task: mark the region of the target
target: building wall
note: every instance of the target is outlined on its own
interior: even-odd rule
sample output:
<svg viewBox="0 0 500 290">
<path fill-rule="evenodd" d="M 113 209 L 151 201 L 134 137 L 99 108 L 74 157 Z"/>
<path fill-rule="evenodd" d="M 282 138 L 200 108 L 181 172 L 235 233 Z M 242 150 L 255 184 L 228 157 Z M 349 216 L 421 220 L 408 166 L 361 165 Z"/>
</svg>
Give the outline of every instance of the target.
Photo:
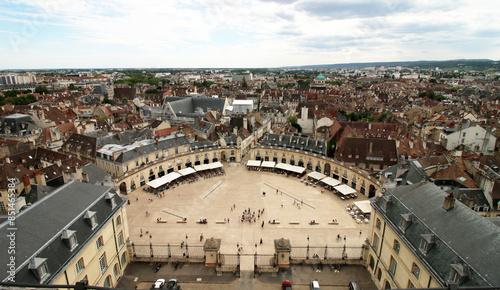
<svg viewBox="0 0 500 290">
<path fill-rule="evenodd" d="M 149 182 L 149 178 L 151 169 L 156 178 L 158 178 L 158 174 L 162 169 L 166 175 L 168 170 L 178 171 L 180 169 L 186 168 L 186 163 L 190 162 L 193 167 L 198 160 L 203 165 L 205 158 L 205 154 L 207 154 L 210 164 L 215 157 L 219 161 L 230 161 L 233 157 L 235 162 L 241 162 L 242 158 L 241 148 L 234 146 L 220 146 L 222 147 L 210 148 L 185 152 L 180 152 L 177 154 L 170 154 L 164 158 L 160 158 L 143 166 L 136 167 L 121 175 L 116 180 L 116 185 L 122 194 L 133 191 L 140 187 L 141 181 L 145 183 Z"/>
<path fill-rule="evenodd" d="M 74 258 L 54 281 L 53 284 L 69 285 L 73 285 L 86 278 L 89 284 L 93 286 L 103 286 L 105 278 L 109 275 L 111 278 L 111 287 L 116 287 L 118 279 L 122 276 L 129 262 L 129 254 L 127 251 L 127 241 L 129 237 L 126 208 L 124 207 L 114 215 L 112 219 L 108 220 L 107 224 L 89 241 L 84 249 Z M 105 253 L 107 268 L 101 272 L 99 259 Z M 81 258 L 83 258 L 85 268 L 79 273 L 76 271 L 76 265 Z M 102 236 L 105 245 L 98 250 L 96 242 Z M 123 246 L 118 244 L 118 234 L 122 232 L 123 240 Z M 122 263 L 121 259 L 125 252 L 126 262 Z M 117 219 L 119 216 L 121 220 L 121 225 L 117 226 Z M 117 264 L 117 275 L 114 274 L 114 268 Z"/>
<path fill-rule="evenodd" d="M 464 145 L 474 152 L 492 155 L 494 152 L 496 139 L 491 133 L 491 132 L 479 126 L 473 126 L 468 128 L 446 135 L 448 134 L 441 133 L 441 139 L 446 139 L 445 146 L 446 150 L 451 150 L 455 149 L 458 145 Z"/>
<path fill-rule="evenodd" d="M 372 211 L 370 222 L 371 234 L 369 241 L 370 245 L 368 249 L 368 254 L 366 262 L 366 266 L 371 275 L 374 282 L 379 289 L 384 289 L 386 283 L 390 283 L 391 288 L 410 288 L 410 283 L 416 288 L 430 288 L 441 287 L 438 282 L 434 279 L 421 262 L 413 255 L 412 251 L 404 242 L 384 219 L 376 211 Z M 396 270 L 394 274 L 389 273 L 392 260 L 397 262 Z M 420 269 L 418 277 L 412 273 L 414 263 Z M 399 254 L 395 249 L 395 241 L 399 242 Z M 376 243 L 376 235 L 379 239 Z M 377 221 L 380 221 L 379 228 Z"/>
</svg>

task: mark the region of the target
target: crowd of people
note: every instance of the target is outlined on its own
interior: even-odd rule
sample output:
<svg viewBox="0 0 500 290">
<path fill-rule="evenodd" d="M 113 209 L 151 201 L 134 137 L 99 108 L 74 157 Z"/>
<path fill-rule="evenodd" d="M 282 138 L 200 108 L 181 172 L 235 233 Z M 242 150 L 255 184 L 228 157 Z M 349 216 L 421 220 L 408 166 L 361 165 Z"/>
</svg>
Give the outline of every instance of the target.
<svg viewBox="0 0 500 290">
<path fill-rule="evenodd" d="M 257 214 L 254 210 L 253 213 L 250 208 L 243 210 L 241 217 L 239 217 L 239 221 L 241 222 L 245 222 L 247 221 L 250 223 L 254 222 L 255 223 L 259 220 L 265 209 L 258 209 Z"/>
</svg>

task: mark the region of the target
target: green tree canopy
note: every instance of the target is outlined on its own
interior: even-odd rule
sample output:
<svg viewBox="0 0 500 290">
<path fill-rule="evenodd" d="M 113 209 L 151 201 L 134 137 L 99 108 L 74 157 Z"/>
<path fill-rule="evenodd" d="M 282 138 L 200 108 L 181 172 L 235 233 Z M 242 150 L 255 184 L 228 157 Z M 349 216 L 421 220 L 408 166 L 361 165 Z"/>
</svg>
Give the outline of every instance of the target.
<svg viewBox="0 0 500 290">
<path fill-rule="evenodd" d="M 155 88 L 152 88 L 148 89 L 144 92 L 147 94 L 158 94 L 161 92 L 157 89 Z"/>
<path fill-rule="evenodd" d="M 35 89 L 35 93 L 42 94 L 48 94 L 49 92 L 47 88 L 48 87 L 42 86 L 37 86 Z"/>
</svg>

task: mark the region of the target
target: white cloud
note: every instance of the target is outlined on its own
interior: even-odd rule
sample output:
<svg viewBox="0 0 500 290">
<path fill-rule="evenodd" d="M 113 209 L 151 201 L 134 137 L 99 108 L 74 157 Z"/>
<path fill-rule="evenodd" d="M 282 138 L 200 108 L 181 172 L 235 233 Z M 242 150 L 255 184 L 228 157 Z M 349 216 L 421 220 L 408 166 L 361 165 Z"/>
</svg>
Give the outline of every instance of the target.
<svg viewBox="0 0 500 290">
<path fill-rule="evenodd" d="M 500 11 L 500 3 L 493 0 L 475 2 L 468 0 L 423 0 L 410 2 L 395 0 L 299 0 L 295 1 L 273 0 L 262 1 L 252 0 L 233 1 L 227 0 L 150 0 L 146 1 L 126 0 L 99 1 L 95 0 L 21 0 L 6 4 L 0 11 L 0 38 L 17 33 L 22 34 L 26 26 L 35 24 L 46 39 L 36 43 L 39 51 L 45 57 L 33 60 L 33 65 L 48 67 L 55 63 L 67 67 L 62 61 L 60 55 L 68 56 L 64 60 L 76 66 L 109 66 L 128 67 L 132 66 L 185 67 L 262 67 L 307 64 L 322 64 L 357 61 L 377 61 L 462 58 L 487 58 L 500 59 L 497 37 L 500 31 L 500 24 L 493 21 Z M 22 60 L 14 53 L 3 65 L 15 69 Z M 52 46 L 53 41 L 63 40 L 64 45 Z M 31 48 L 24 51 L 30 55 L 37 54 Z M 12 49 L 7 44 L 0 44 L 1 49 Z M 481 48 L 470 47 L 475 42 L 481 44 Z M 73 53 L 75 59 L 68 60 Z"/>
</svg>

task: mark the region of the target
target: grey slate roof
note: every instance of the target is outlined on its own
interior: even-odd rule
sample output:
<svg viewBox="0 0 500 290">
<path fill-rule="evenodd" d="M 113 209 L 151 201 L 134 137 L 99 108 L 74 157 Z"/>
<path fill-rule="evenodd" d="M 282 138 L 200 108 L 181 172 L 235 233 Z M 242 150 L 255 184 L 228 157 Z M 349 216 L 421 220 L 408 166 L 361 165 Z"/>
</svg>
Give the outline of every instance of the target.
<svg viewBox="0 0 500 290">
<path fill-rule="evenodd" d="M 485 218 L 479 215 L 461 203 L 456 201 L 453 209 L 446 211 L 442 208 L 444 199 L 447 194 L 432 183 L 420 183 L 415 185 L 403 186 L 387 190 L 384 196 L 392 196 L 392 200 L 384 213 L 381 208 L 384 198 L 378 198 L 372 199 L 372 206 L 388 223 L 406 245 L 411 249 L 413 253 L 428 269 L 439 277 L 440 283 L 444 285 L 449 276 L 451 269 L 451 264 L 462 264 L 467 265 L 470 271 L 470 275 L 460 286 L 496 286 L 500 285 L 500 228 Z M 426 255 L 422 254 L 419 249 L 423 234 L 435 234 L 435 243 Z M 411 213 L 415 217 L 404 233 L 398 226 L 403 214 Z"/>
<path fill-rule="evenodd" d="M 193 142 L 190 144 L 190 148 L 195 150 L 199 149 L 215 147 L 219 146 L 215 143 L 207 140 L 203 141 L 199 141 Z"/>
<path fill-rule="evenodd" d="M 116 158 L 115 162 L 120 163 L 126 163 L 130 161 L 140 157 L 144 155 L 150 154 L 154 152 L 165 150 L 169 148 L 181 146 L 190 143 L 186 137 L 181 137 L 177 138 L 170 138 L 159 141 L 159 144 L 154 143 L 139 147 L 137 149 L 125 151 Z"/>
<path fill-rule="evenodd" d="M 97 139 L 97 148 L 108 144 L 115 144 L 122 145 L 131 143 L 137 140 L 142 140 L 151 135 L 152 133 L 151 129 L 147 128 L 142 130 L 136 130 L 126 131 L 115 134 L 113 134 Z M 120 134 L 120 136 L 117 135 Z"/>
<path fill-rule="evenodd" d="M 29 261 L 31 257 L 46 258 L 48 271 L 51 275 L 44 283 L 49 284 L 71 260 L 75 257 L 118 210 L 125 205 L 126 201 L 122 199 L 117 195 L 112 196 L 116 204 L 113 209 L 105 198 L 107 192 L 115 193 L 113 189 L 106 187 L 72 181 L 58 188 L 46 197 L 17 215 L 15 220 L 16 234 L 16 265 L 18 269 L 16 273 L 16 282 L 31 283 L 36 284 L 40 283 L 28 268 Z M 72 252 L 61 237 L 63 229 L 69 229 L 76 232 L 78 246 Z M 0 225 L 0 245 L 9 245 L 8 235 L 12 226 L 5 222 Z M 87 209 L 96 212 L 98 226 L 93 230 L 84 218 Z M 0 282 L 7 277 L 7 268 L 6 263 L 0 263 Z M 0 261 L 8 261 L 9 257 L 7 251 L 0 251 Z"/>
<path fill-rule="evenodd" d="M 31 190 L 28 195 L 24 195 L 26 200 L 25 199 L 26 204 L 30 204 L 29 203 L 33 204 L 38 201 L 49 195 L 57 188 L 54 187 L 35 184 L 31 184 Z"/>
<path fill-rule="evenodd" d="M 389 181 L 394 182 L 398 178 L 402 179 L 397 181 L 397 186 L 402 185 L 415 184 L 423 181 L 430 180 L 426 173 L 424 168 L 417 166 L 418 162 L 419 161 L 413 160 L 403 164 L 397 164 L 389 167 L 381 173 L 381 174 L 389 180 Z M 400 173 L 398 176 L 398 172 Z"/>
<path fill-rule="evenodd" d="M 214 109 L 218 110 L 222 113 L 224 111 L 224 107 L 226 103 L 226 99 L 220 98 L 194 97 L 192 96 L 186 96 L 182 97 L 166 97 L 164 102 L 168 102 L 177 116 L 194 117 L 201 116 L 208 111 Z"/>
<path fill-rule="evenodd" d="M 109 173 L 95 165 L 94 163 L 89 163 L 82 167 L 82 171 L 87 174 L 88 178 L 88 183 L 95 184 L 102 184 L 102 182 L 106 181 L 107 176 L 109 176 Z"/>
<path fill-rule="evenodd" d="M 324 140 L 318 140 L 310 138 L 299 136 L 295 136 L 274 134 L 270 134 L 260 142 L 260 145 L 265 146 L 276 146 L 280 147 L 291 148 L 301 150 L 306 152 L 310 152 L 322 155 L 326 155 L 326 144 Z"/>
</svg>

